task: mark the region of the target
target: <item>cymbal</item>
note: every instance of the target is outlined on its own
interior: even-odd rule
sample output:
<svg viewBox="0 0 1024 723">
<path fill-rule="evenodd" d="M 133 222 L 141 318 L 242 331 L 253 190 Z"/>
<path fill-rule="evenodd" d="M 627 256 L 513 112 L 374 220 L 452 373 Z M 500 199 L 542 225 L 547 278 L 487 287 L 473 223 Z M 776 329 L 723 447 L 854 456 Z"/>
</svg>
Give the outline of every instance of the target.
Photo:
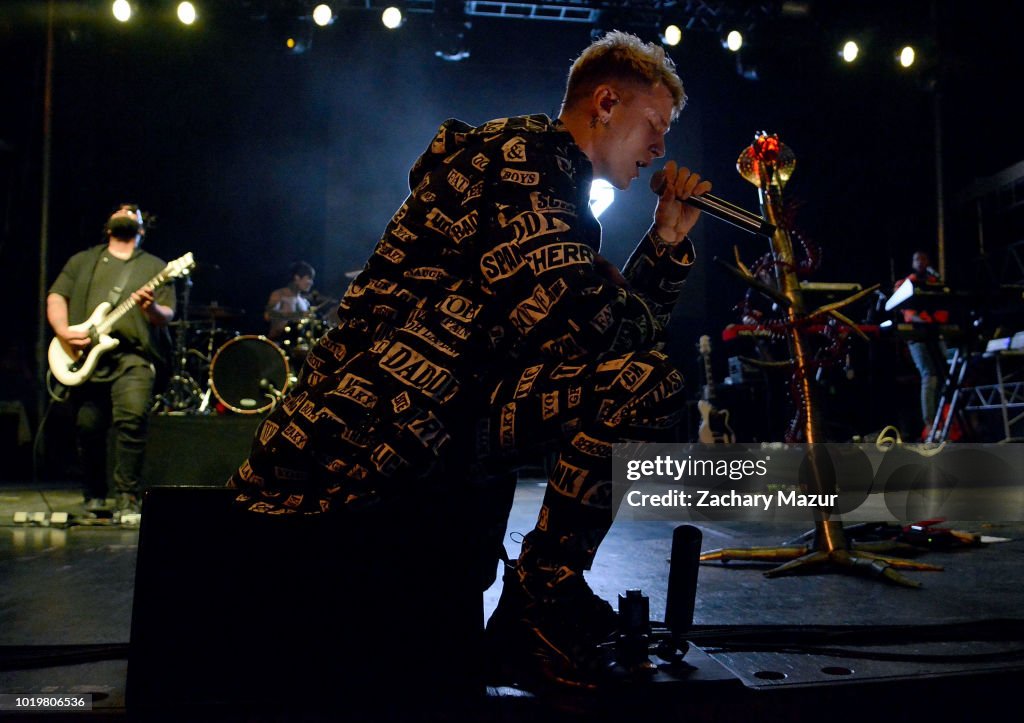
<svg viewBox="0 0 1024 723">
<path fill-rule="evenodd" d="M 236 319 L 242 317 L 246 312 L 241 309 L 234 309 L 213 304 L 201 306 L 195 305 L 187 306 L 187 313 L 189 317 L 207 318 L 214 319 Z"/>
</svg>

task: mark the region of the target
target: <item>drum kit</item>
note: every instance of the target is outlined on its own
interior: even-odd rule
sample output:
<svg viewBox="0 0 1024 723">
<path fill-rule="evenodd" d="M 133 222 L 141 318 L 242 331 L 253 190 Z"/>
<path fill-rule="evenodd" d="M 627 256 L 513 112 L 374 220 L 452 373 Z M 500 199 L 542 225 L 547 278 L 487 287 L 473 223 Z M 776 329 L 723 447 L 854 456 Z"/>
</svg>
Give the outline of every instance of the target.
<svg viewBox="0 0 1024 723">
<path fill-rule="evenodd" d="M 320 314 L 326 303 L 317 306 L 289 321 L 276 341 L 262 335 L 244 334 L 229 325 L 244 318 L 244 310 L 219 306 L 216 302 L 206 305 L 189 305 L 188 300 L 192 280 L 186 276 L 179 320 L 170 323 L 174 333 L 173 360 L 169 379 L 163 392 L 155 397 L 151 411 L 158 414 L 208 414 L 218 410 L 250 415 L 263 413 L 272 409 L 296 380 L 306 355 L 328 328 L 328 323 Z"/>
</svg>

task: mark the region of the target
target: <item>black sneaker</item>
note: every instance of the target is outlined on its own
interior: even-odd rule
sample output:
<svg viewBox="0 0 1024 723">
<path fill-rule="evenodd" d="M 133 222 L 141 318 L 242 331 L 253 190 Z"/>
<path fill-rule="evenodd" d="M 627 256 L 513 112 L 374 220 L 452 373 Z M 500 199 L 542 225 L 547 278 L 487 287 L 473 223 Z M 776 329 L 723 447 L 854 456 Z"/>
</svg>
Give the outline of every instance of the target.
<svg viewBox="0 0 1024 723">
<path fill-rule="evenodd" d="M 522 584 L 514 571 L 508 571 L 503 579 L 503 590 L 497 606 L 486 627 L 486 642 L 495 677 L 528 686 L 549 683 L 581 689 L 595 689 L 607 678 L 614 664 L 614 639 L 618 624 L 617 614 L 609 603 L 593 593 L 581 574 L 561 567 L 554 583 L 532 591 Z"/>
</svg>

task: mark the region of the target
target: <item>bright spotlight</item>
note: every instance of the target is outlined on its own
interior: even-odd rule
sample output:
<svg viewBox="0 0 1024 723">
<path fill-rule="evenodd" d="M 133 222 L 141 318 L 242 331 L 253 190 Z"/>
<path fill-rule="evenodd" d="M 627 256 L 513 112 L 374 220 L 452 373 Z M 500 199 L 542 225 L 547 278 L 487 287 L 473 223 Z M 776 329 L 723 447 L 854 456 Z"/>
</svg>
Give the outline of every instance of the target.
<svg viewBox="0 0 1024 723">
<path fill-rule="evenodd" d="M 902 67 L 907 68 L 911 67 L 914 64 L 916 56 L 914 48 L 910 46 L 904 46 L 899 54 L 899 62 Z"/>
<path fill-rule="evenodd" d="M 332 9 L 326 4 L 319 4 L 313 9 L 312 17 L 315 24 L 321 27 L 325 27 L 333 23 L 334 19 L 334 15 Z"/>
<path fill-rule="evenodd" d="M 682 31 L 676 24 L 670 24 L 665 28 L 662 40 L 666 45 L 675 46 L 679 44 L 682 38 Z"/>
<path fill-rule="evenodd" d="M 615 194 L 613 186 L 607 181 L 603 179 L 594 179 L 591 185 L 589 202 L 590 208 L 595 218 L 598 218 L 613 203 Z"/>
<path fill-rule="evenodd" d="M 742 48 L 744 40 L 742 33 L 736 30 L 732 30 L 727 35 L 723 44 L 726 48 L 732 52 L 737 52 Z"/>
<path fill-rule="evenodd" d="M 855 61 L 859 54 L 859 45 L 854 41 L 850 40 L 844 44 L 841 52 L 841 56 L 845 62 L 850 63 Z"/>
<path fill-rule="evenodd" d="M 190 2 L 187 1 L 179 3 L 177 7 L 177 16 L 182 23 L 186 25 L 191 25 L 197 20 L 197 12 L 195 6 Z"/>
<path fill-rule="evenodd" d="M 392 6 L 385 9 L 382 14 L 381 20 L 385 27 L 389 29 L 396 29 L 404 23 L 404 18 L 400 9 Z"/>
<path fill-rule="evenodd" d="M 132 13 L 132 8 L 128 0 L 115 0 L 112 5 L 112 13 L 116 20 L 123 23 L 127 22 L 131 19 Z"/>
</svg>

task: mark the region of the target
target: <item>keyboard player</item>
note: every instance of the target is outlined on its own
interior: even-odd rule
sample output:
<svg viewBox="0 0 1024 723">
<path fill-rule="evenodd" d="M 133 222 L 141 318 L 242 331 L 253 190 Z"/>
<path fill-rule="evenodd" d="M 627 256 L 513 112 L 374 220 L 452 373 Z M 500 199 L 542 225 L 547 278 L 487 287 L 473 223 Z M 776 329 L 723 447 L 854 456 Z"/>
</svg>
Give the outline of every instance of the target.
<svg viewBox="0 0 1024 723">
<path fill-rule="evenodd" d="M 947 367 L 947 350 L 940 331 L 941 326 L 950 322 L 950 312 L 946 309 L 916 309 L 902 308 L 903 322 L 912 325 L 918 332 L 907 337 L 908 350 L 920 377 L 920 403 L 926 437 L 935 416 L 939 396 Z M 909 282 L 917 288 L 943 284 L 939 274 L 930 265 L 929 255 L 924 251 L 919 250 L 914 252 L 912 259 L 912 273 L 896 282 L 894 290 Z"/>
</svg>

